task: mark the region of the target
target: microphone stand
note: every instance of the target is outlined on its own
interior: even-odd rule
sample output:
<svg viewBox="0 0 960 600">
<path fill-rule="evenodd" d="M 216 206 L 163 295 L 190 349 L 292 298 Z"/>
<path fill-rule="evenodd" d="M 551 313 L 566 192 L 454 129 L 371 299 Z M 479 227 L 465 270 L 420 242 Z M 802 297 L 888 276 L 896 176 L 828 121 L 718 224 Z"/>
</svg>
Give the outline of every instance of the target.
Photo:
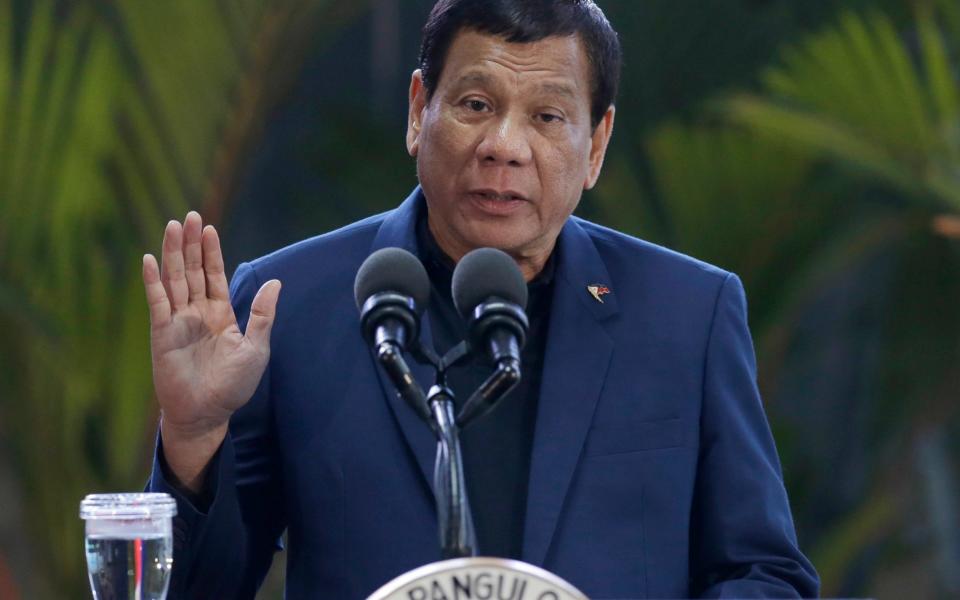
<svg viewBox="0 0 960 600">
<path fill-rule="evenodd" d="M 446 559 L 476 556 L 477 549 L 476 538 L 465 481 L 460 440 L 460 433 L 464 427 L 493 408 L 496 402 L 513 388 L 521 377 L 519 360 L 504 358 L 497 361 L 496 369 L 471 396 L 456 417 L 454 392 L 447 386 L 446 375 L 448 369 L 472 356 L 470 345 L 465 341 L 452 348 L 441 358 L 431 349 L 424 346 L 417 339 L 409 349 L 416 361 L 435 367 L 437 381 L 426 396 L 412 374 L 398 347 L 391 343 L 377 343 L 376 357 L 393 383 L 398 393 L 431 428 L 437 438 L 437 449 L 434 472 L 434 492 L 437 509 L 442 558 Z"/>
<path fill-rule="evenodd" d="M 428 401 L 432 411 L 438 441 L 434 475 L 434 488 L 437 507 L 440 539 L 443 559 L 476 556 L 475 532 L 465 482 L 459 434 L 460 430 L 455 421 L 454 414 L 454 398 L 451 389 L 441 385 L 433 385 L 428 396 Z"/>
<path fill-rule="evenodd" d="M 447 384 L 447 372 L 449 368 L 469 358 L 471 350 L 465 341 L 450 349 L 441 359 L 432 349 L 424 346 L 418 340 L 411 345 L 410 352 L 419 363 L 433 366 L 436 371 L 436 383 L 431 388 L 427 397 L 427 404 L 431 413 L 428 422 L 437 437 L 437 449 L 434 471 L 434 491 L 437 510 L 442 559 L 476 556 L 477 544 L 464 475 L 460 438 L 461 430 L 454 415 L 455 407 L 454 393 Z"/>
</svg>

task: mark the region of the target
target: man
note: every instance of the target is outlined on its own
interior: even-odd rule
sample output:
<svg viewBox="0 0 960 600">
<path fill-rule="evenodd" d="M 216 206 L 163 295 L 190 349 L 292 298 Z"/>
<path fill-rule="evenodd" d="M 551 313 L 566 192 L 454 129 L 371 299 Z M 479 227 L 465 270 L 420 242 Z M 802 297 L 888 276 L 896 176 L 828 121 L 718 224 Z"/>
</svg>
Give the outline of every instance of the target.
<svg viewBox="0 0 960 600">
<path fill-rule="evenodd" d="M 444 351 L 464 334 L 449 297 L 449 275 L 456 261 L 476 247 L 496 246 L 513 256 L 531 286 L 531 339 L 524 353 L 524 381 L 493 413 L 464 434 L 465 465 L 481 553 L 517 557 L 555 572 L 594 598 L 688 597 L 808 597 L 817 595 L 816 573 L 798 549 L 770 431 L 758 399 L 742 287 L 733 274 L 570 216 L 599 175 L 612 128 L 620 58 L 618 39 L 600 9 L 588 0 L 440 0 L 425 25 L 420 67 L 411 77 L 407 148 L 416 161 L 420 185 L 397 209 L 239 266 L 228 292 L 217 233 L 193 213 L 165 228 L 162 273 L 152 255 L 144 258 L 144 279 L 150 308 L 155 387 L 163 414 L 150 490 L 172 492 L 178 501 L 172 598 L 253 598 L 285 528 L 289 534 L 287 592 L 289 598 L 361 598 L 400 573 L 440 558 L 431 483 L 434 435 L 393 392 L 360 335 L 351 286 L 358 267 L 372 251 L 389 246 L 408 248 L 426 263 L 433 288 L 422 339 Z M 483 376 L 482 366 L 466 365 L 452 375 L 453 388 L 463 400 Z M 428 370 L 414 370 L 422 386 L 432 384 Z"/>
</svg>

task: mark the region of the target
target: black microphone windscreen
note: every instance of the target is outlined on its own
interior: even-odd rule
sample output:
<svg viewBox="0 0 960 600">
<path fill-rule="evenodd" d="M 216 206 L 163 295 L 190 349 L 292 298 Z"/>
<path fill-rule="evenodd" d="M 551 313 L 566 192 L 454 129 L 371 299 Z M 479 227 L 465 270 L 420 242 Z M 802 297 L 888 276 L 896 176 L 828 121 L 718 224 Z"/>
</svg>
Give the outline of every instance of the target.
<svg viewBox="0 0 960 600">
<path fill-rule="evenodd" d="M 526 308 L 528 290 L 525 279 L 516 263 L 508 254 L 493 248 L 480 248 L 470 252 L 461 259 L 455 269 L 452 281 L 452 296 L 458 312 L 466 319 L 479 304 L 494 296 L 519 305 L 522 309 Z"/>
<path fill-rule="evenodd" d="M 391 247 L 378 250 L 370 255 L 362 264 L 356 275 L 354 289 L 356 304 L 360 309 L 368 298 L 374 294 L 384 292 L 395 292 L 412 298 L 421 312 L 426 307 L 430 292 L 430 282 L 425 269 L 419 259 L 409 252 L 400 248 Z"/>
</svg>

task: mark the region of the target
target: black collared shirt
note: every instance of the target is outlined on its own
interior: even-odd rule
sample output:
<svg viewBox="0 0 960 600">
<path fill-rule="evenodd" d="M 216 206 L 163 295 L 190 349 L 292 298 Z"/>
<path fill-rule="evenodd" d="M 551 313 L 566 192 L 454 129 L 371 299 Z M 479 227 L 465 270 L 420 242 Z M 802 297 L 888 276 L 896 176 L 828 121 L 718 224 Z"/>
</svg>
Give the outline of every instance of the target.
<svg viewBox="0 0 960 600">
<path fill-rule="evenodd" d="M 532 444 L 542 374 L 554 276 L 554 260 L 552 255 L 541 273 L 528 284 L 529 299 L 527 309 L 530 327 L 521 358 L 522 380 L 490 413 L 469 424 L 461 434 L 462 450 L 467 489 L 476 531 L 479 555 L 517 558 L 521 557 Z M 466 324 L 456 311 L 451 294 L 451 285 L 454 263 L 441 249 L 430 232 L 424 213 L 419 220 L 417 229 L 418 249 L 431 281 L 431 296 L 428 311 L 435 350 L 441 355 L 467 337 Z M 458 409 L 493 371 L 480 359 L 450 368 L 447 382 L 454 393 Z"/>
</svg>

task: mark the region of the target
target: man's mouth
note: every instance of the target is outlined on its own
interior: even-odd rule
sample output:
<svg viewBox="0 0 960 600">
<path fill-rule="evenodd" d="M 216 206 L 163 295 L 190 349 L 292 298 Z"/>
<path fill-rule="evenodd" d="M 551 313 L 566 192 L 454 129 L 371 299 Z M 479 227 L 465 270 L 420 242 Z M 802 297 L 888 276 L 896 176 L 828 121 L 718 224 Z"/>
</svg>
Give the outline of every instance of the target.
<svg viewBox="0 0 960 600">
<path fill-rule="evenodd" d="M 507 216 L 512 214 L 526 203 L 526 197 L 513 190 L 507 190 L 501 191 L 490 189 L 478 189 L 470 191 L 468 195 L 473 200 L 473 204 L 479 208 L 485 213 L 495 216 Z"/>
<path fill-rule="evenodd" d="M 493 201 L 501 201 L 505 202 L 510 201 L 522 201 L 527 199 L 524 196 L 512 190 L 499 191 L 488 189 L 473 190 L 471 194 L 478 196 L 486 200 Z"/>
</svg>

